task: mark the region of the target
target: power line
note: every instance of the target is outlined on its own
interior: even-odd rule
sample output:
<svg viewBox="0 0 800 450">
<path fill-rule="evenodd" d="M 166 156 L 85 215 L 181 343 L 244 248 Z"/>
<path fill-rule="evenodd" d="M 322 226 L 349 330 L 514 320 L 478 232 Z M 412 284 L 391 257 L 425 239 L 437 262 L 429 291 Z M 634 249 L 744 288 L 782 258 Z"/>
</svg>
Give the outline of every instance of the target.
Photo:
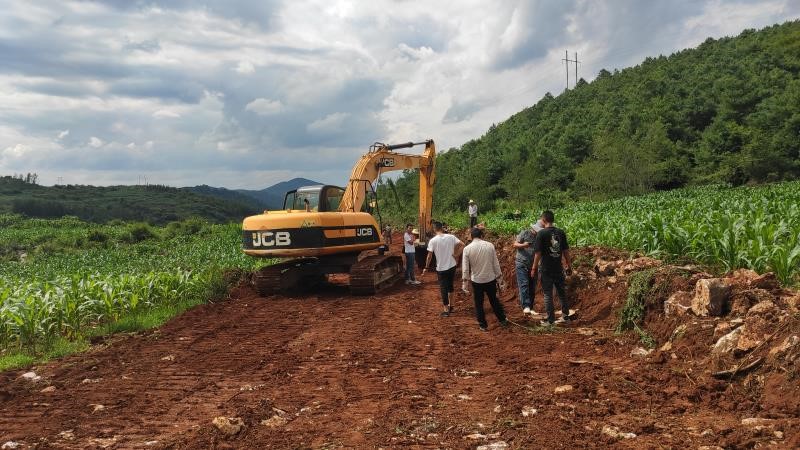
<svg viewBox="0 0 800 450">
<path fill-rule="evenodd" d="M 569 59 L 568 52 L 569 51 L 565 50 L 565 58 L 561 60 L 565 62 L 566 76 L 566 91 L 569 87 L 569 63 L 575 63 L 575 86 L 577 86 L 578 77 L 577 66 L 579 62 L 577 58 L 577 52 L 575 52 L 575 59 L 573 60 Z"/>
</svg>

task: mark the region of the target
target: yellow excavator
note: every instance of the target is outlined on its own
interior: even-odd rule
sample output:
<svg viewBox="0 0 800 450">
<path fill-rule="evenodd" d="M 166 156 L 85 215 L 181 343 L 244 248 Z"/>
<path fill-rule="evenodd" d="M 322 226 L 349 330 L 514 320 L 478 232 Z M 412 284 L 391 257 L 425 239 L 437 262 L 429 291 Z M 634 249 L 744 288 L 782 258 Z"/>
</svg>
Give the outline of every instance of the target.
<svg viewBox="0 0 800 450">
<path fill-rule="evenodd" d="M 325 280 L 327 274 L 348 273 L 350 277 L 350 292 L 354 294 L 372 294 L 391 285 L 402 276 L 404 263 L 401 255 L 388 254 L 382 238 L 383 227 L 379 225 L 374 216 L 381 220 L 373 184 L 384 172 L 411 169 L 419 169 L 419 204 L 418 227 L 422 241 L 430 230 L 430 220 L 435 172 L 435 146 L 433 140 L 390 145 L 375 142 L 353 168 L 349 182 L 345 188 L 328 185 L 306 186 L 287 192 L 282 210 L 270 211 L 245 218 L 243 222 L 243 251 L 252 257 L 292 258 L 263 268 L 254 275 L 254 283 L 259 295 L 284 294 L 309 289 Z M 422 155 L 398 153 L 399 149 L 411 148 L 418 145 L 425 145 Z"/>
</svg>

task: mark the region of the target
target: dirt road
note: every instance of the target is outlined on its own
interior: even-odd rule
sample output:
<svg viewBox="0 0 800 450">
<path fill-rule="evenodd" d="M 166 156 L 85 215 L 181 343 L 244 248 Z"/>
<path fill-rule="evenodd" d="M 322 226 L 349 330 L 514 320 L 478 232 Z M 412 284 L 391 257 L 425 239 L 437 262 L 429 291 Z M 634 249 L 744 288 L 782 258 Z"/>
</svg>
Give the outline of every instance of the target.
<svg viewBox="0 0 800 450">
<path fill-rule="evenodd" d="M 613 335 L 614 305 L 625 295 L 624 287 L 576 290 L 579 323 L 558 332 L 536 334 L 516 325 L 504 330 L 488 310 L 490 332 L 479 332 L 468 298 L 458 297 L 452 317 L 441 318 L 435 279 L 431 276 L 419 287 L 400 284 L 375 297 L 350 297 L 343 286 L 333 285 L 308 298 L 260 297 L 248 286 L 235 289 L 229 301 L 197 307 L 155 331 L 132 336 L 116 337 L 90 351 L 33 369 L 44 378 L 36 383 L 20 378 L 22 371 L 0 373 L 0 445 L 10 440 L 25 448 L 382 448 L 413 447 L 469 448 L 501 441 L 511 448 L 571 448 L 611 446 L 626 448 L 745 447 L 772 442 L 777 447 L 797 446 L 800 424 L 796 414 L 769 414 L 744 387 L 711 378 L 692 362 L 690 352 L 677 350 L 675 360 L 631 357 L 635 340 Z M 227 437 L 211 424 L 216 416 L 241 417 L 244 426 L 237 434 Z M 510 318 L 521 325 L 534 325 L 522 315 L 512 291 L 502 296 Z M 767 426 L 742 426 L 742 418 L 771 417 Z M 557 387 L 566 385 L 572 390 L 556 394 Z"/>
</svg>

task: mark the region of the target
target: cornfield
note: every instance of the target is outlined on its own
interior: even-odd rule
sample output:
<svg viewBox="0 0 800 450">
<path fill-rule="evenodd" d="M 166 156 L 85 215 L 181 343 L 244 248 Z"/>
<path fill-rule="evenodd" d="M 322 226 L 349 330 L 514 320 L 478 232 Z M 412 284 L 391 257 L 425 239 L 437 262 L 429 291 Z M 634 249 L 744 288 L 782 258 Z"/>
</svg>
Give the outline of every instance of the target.
<svg viewBox="0 0 800 450">
<path fill-rule="evenodd" d="M 557 225 L 565 230 L 574 246 L 597 245 L 641 251 L 657 257 L 683 257 L 727 270 L 749 268 L 761 273 L 772 270 L 784 284 L 797 283 L 800 272 L 800 182 L 787 182 L 763 186 L 731 188 L 720 186 L 710 186 L 672 191 L 595 203 L 578 203 L 555 210 Z M 489 229 L 503 233 L 514 233 L 526 226 L 538 216 L 538 211 L 527 211 L 522 219 L 513 220 L 508 213 L 489 214 L 485 218 Z"/>
<path fill-rule="evenodd" d="M 191 299 L 205 300 L 212 286 L 225 269 L 252 269 L 265 262 L 246 257 L 240 250 L 240 228 L 238 224 L 222 225 L 205 225 L 202 232 L 163 239 L 153 239 L 130 245 L 117 243 L 127 225 L 95 225 L 72 218 L 53 220 L 29 219 L 9 215 L 0 217 L 0 243 L 6 256 L 0 263 L 0 350 L 25 351 L 34 354 L 48 348 L 55 339 L 81 340 L 96 326 L 117 321 L 124 316 Z M 53 242 L 80 245 L 92 233 L 101 233 L 109 242 L 84 248 L 58 247 Z"/>
</svg>

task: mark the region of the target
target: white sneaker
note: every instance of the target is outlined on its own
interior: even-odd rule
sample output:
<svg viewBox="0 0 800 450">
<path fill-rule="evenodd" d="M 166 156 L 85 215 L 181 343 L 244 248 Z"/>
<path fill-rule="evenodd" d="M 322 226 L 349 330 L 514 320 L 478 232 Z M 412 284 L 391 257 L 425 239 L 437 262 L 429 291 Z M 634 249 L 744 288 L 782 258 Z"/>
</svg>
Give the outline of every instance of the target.
<svg viewBox="0 0 800 450">
<path fill-rule="evenodd" d="M 410 284 L 415 285 L 420 285 L 421 283 L 421 282 L 416 280 L 412 280 L 410 283 Z"/>
<path fill-rule="evenodd" d="M 529 314 L 531 313 L 531 309 L 530 307 L 526 307 L 523 309 L 523 313 L 525 314 Z"/>
</svg>

